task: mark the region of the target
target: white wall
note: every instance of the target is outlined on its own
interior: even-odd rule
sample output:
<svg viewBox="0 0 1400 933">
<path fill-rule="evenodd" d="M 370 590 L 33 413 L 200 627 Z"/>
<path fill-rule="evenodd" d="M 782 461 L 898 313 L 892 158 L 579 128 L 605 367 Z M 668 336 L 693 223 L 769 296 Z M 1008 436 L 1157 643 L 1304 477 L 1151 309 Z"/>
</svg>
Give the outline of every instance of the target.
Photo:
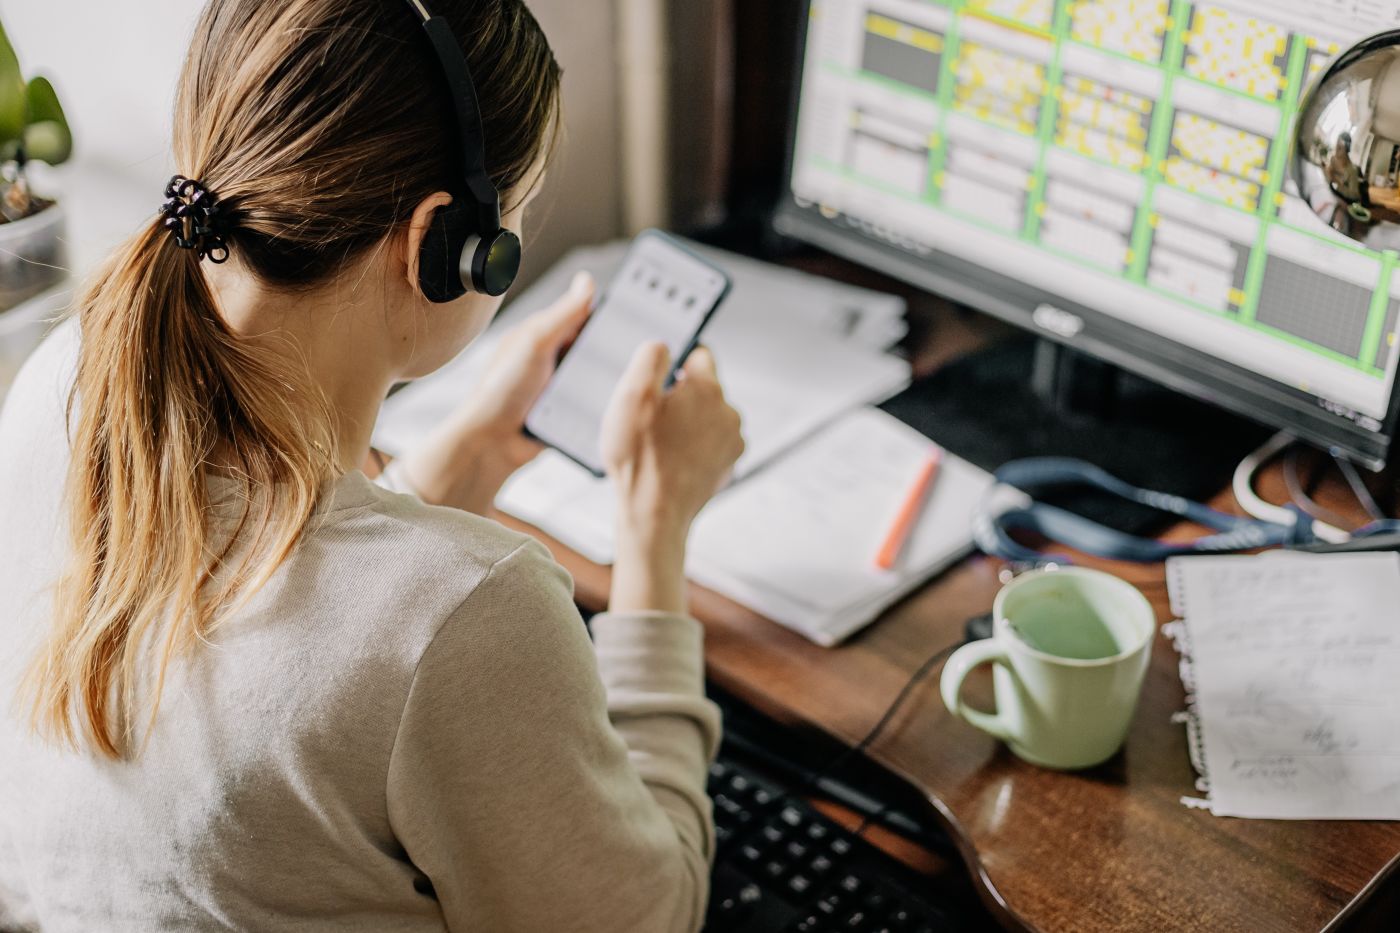
<svg viewBox="0 0 1400 933">
<path fill-rule="evenodd" d="M 174 171 L 169 152 L 169 127 L 174 87 L 199 4 L 190 0 L 0 0 L 0 13 L 27 73 L 48 75 L 58 89 L 76 133 L 77 155 L 73 163 L 53 173 L 36 173 L 40 185 L 61 196 L 69 212 L 75 269 L 86 269 L 158 207 L 165 182 Z M 565 71 L 566 142 L 527 232 L 527 274 L 537 274 L 569 246 L 611 238 L 620 232 L 620 175 L 618 149 L 617 84 L 613 38 L 616 33 L 612 0 L 530 0 Z"/>
</svg>

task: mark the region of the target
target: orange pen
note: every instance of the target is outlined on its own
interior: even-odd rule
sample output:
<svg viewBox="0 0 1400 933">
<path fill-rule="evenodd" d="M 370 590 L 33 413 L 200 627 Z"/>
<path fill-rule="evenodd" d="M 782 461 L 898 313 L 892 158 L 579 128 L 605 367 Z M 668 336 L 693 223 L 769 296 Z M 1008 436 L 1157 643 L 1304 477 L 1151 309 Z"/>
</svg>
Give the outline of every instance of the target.
<svg viewBox="0 0 1400 933">
<path fill-rule="evenodd" d="M 898 560 L 921 511 L 936 478 L 942 457 L 942 449 L 935 448 L 921 468 L 914 482 L 902 503 L 894 521 L 875 559 L 876 566 L 882 570 L 891 570 Z"/>
</svg>

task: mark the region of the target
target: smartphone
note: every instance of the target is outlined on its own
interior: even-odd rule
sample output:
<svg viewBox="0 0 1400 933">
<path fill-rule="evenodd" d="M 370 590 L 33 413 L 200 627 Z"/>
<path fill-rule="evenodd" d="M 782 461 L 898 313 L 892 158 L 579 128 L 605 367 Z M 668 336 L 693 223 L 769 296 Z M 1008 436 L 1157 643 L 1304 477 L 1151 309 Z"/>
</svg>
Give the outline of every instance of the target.
<svg viewBox="0 0 1400 933">
<path fill-rule="evenodd" d="M 614 391 L 638 347 L 648 342 L 663 342 L 674 360 L 670 380 L 699 342 L 701 332 L 730 290 L 731 280 L 725 272 L 663 232 L 649 231 L 639 235 L 627 252 L 621 268 L 597 302 L 591 316 L 526 419 L 526 433 L 556 449 L 599 476 L 603 475 L 600 435 L 604 414 Z"/>
</svg>

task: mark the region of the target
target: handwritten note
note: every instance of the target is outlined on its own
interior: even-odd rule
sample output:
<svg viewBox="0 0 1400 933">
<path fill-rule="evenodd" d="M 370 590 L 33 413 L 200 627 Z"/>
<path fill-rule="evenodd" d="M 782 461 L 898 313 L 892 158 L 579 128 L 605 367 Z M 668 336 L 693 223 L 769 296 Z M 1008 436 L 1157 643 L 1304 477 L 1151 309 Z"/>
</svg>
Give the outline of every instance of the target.
<svg viewBox="0 0 1400 933">
<path fill-rule="evenodd" d="M 1193 698 L 1196 750 L 1213 813 L 1224 816 L 1307 819 L 1400 819 L 1400 554 L 1316 555 L 1276 554 L 1259 557 L 1202 557 L 1174 559 L 1168 566 L 1173 609 L 1185 622 L 1178 630 L 1185 679 Z"/>
</svg>

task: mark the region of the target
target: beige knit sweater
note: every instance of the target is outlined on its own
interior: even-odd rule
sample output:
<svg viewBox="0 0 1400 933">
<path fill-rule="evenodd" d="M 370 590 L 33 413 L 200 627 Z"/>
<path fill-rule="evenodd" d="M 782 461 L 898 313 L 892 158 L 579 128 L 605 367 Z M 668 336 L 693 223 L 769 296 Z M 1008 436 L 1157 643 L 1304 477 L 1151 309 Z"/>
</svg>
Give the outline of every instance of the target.
<svg viewBox="0 0 1400 933">
<path fill-rule="evenodd" d="M 660 615 L 600 616 L 591 642 L 572 600 L 570 578 L 537 543 L 486 519 L 386 491 L 355 472 L 335 483 L 306 538 L 272 581 L 203 649 L 173 670 L 150 742 L 134 760 L 119 762 L 49 748 L 29 735 L 13 698 L 21 667 L 47 623 L 47 597 L 63 555 L 59 505 L 67 453 L 62 409 L 76 351 L 76 329 L 66 324 L 28 364 L 0 415 L 0 929 L 58 931 L 253 930 L 421 931 L 685 931 L 700 926 L 713 840 L 704 773 L 719 736 L 718 712 L 703 697 L 701 633 L 693 619 Z"/>
</svg>

